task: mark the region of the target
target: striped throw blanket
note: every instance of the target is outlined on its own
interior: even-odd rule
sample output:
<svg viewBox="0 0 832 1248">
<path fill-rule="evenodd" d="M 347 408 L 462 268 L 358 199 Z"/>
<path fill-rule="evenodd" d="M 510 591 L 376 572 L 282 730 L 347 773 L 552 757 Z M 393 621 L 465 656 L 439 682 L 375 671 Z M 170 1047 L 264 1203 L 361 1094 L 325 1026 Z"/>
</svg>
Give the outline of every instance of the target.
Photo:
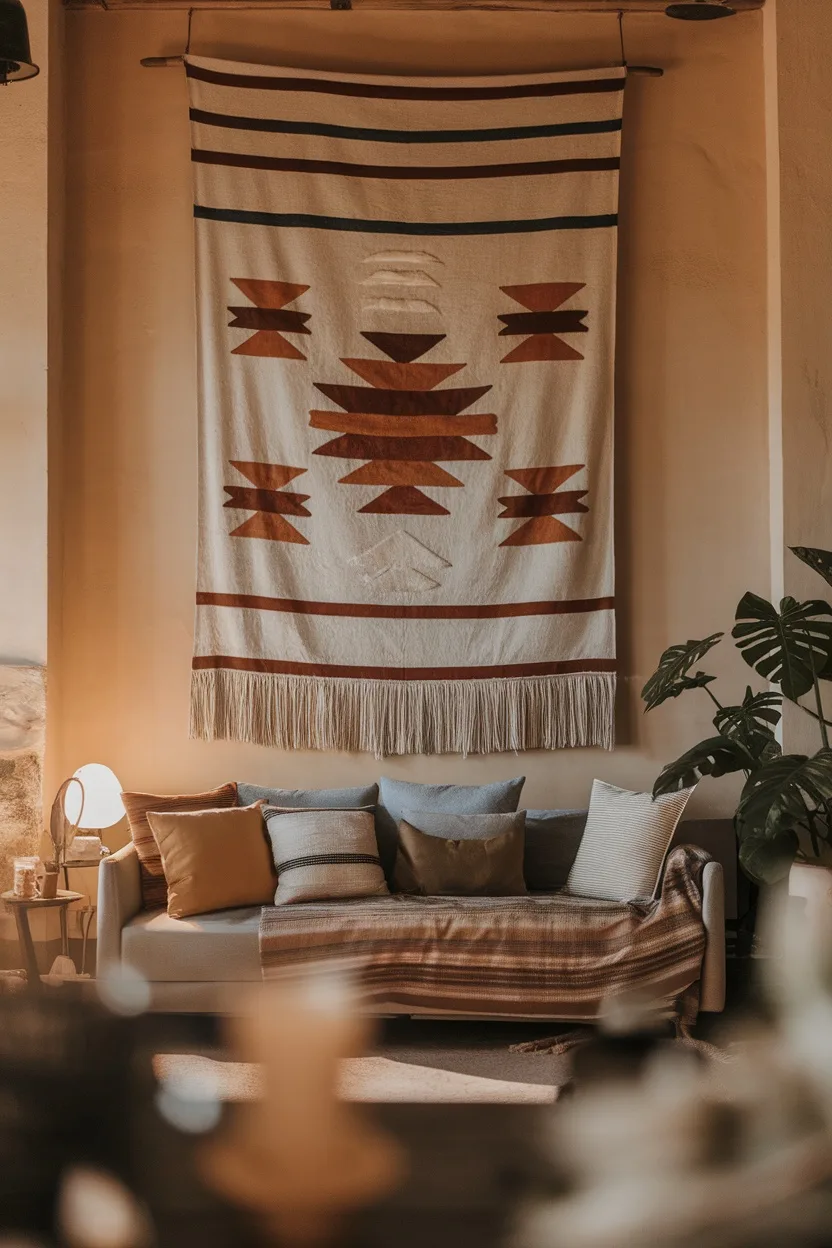
<svg viewBox="0 0 832 1248">
<path fill-rule="evenodd" d="M 246 739 L 282 747 L 369 750 L 377 755 L 612 745 L 615 656 L 612 512 L 612 397 L 618 186 L 624 71 L 619 69 L 472 79 L 387 78 L 282 69 L 188 57 L 195 191 L 200 397 L 200 527 L 191 731 L 198 737 Z"/>
<path fill-rule="evenodd" d="M 708 855 L 697 847 L 675 847 L 668 860 L 660 896 L 649 903 L 625 905 L 553 894 L 502 898 L 388 897 L 263 908 L 260 927 L 261 966 L 264 979 L 288 978 L 329 962 L 355 975 L 367 1005 L 423 1008 L 466 1013 L 582 1019 L 595 1017 L 604 998 L 636 989 L 678 1017 L 698 996 L 689 990 L 699 982 L 705 945 L 700 881 Z"/>
</svg>

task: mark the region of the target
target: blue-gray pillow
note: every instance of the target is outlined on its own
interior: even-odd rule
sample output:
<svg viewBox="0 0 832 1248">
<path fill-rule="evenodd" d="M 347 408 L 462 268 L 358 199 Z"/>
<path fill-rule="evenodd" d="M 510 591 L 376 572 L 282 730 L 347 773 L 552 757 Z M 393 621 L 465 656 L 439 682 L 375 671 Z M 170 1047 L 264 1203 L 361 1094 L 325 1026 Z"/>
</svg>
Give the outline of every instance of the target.
<svg viewBox="0 0 832 1248">
<path fill-rule="evenodd" d="M 532 891 L 552 892 L 565 886 L 583 836 L 588 814 L 587 810 L 527 810 L 524 861 L 524 874 L 527 886 Z"/>
<path fill-rule="evenodd" d="M 330 809 L 358 809 L 375 806 L 378 799 L 378 784 L 368 786 L 336 789 L 306 790 L 294 790 L 264 787 L 251 784 L 237 783 L 238 805 L 243 806 L 262 801 L 271 806 L 289 808 Z"/>
<path fill-rule="evenodd" d="M 403 820 L 421 833 L 445 840 L 461 841 L 474 840 L 488 840 L 523 827 L 525 811 L 487 814 L 412 810 L 406 807 L 403 812 Z"/>
<path fill-rule="evenodd" d="M 398 846 L 398 823 L 406 809 L 428 812 L 439 812 L 451 814 L 474 814 L 511 813 L 517 811 L 525 778 L 521 776 L 508 780 L 482 785 L 471 786 L 422 784 L 382 777 L 376 811 L 376 832 L 382 864 L 389 880 L 392 876 Z"/>
</svg>

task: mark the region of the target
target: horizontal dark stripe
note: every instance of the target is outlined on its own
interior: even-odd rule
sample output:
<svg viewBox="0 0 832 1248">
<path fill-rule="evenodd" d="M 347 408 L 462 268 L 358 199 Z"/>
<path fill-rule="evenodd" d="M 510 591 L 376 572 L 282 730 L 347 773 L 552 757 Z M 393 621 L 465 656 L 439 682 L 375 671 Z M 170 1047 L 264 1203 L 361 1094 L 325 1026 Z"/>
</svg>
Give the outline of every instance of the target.
<svg viewBox="0 0 832 1248">
<path fill-rule="evenodd" d="M 455 235 L 482 235 L 616 227 L 618 221 L 617 214 L 557 217 L 522 220 L 460 222 L 400 222 L 384 220 L 364 220 L 296 213 L 275 213 L 259 211 L 226 209 L 194 205 L 194 216 L 199 219 L 264 226 L 310 228 L 369 233 L 436 236 Z"/>
<path fill-rule="evenodd" d="M 430 130 L 391 130 L 279 119 L 250 117 L 213 112 L 190 108 L 190 118 L 194 123 L 218 127 L 270 133 L 293 134 L 340 138 L 349 140 L 404 144 L 493 142 L 618 132 L 623 128 L 621 118 L 527 126 L 499 127 L 476 129 Z"/>
<path fill-rule="evenodd" d="M 588 333 L 588 326 L 581 322 L 588 314 L 588 310 L 570 309 L 561 310 L 501 314 L 497 317 L 505 326 L 500 332 L 500 336 L 522 336 L 543 333 Z"/>
<path fill-rule="evenodd" d="M 457 415 L 472 405 L 492 389 L 490 384 L 478 386 L 432 390 L 387 389 L 332 383 L 312 383 L 326 397 L 348 412 L 393 415 Z"/>
<path fill-rule="evenodd" d="M 367 864 L 380 866 L 380 858 L 376 855 L 356 853 L 331 853 L 329 854 L 307 855 L 275 864 L 279 876 L 293 870 L 311 866 L 328 865 L 344 865 Z"/>
<path fill-rule="evenodd" d="M 381 667 L 297 662 L 268 659 L 253 659 L 236 656 L 196 656 L 193 660 L 193 670 L 217 669 L 247 671 L 268 674 L 376 680 L 452 680 L 517 678 L 569 674 L 615 672 L 616 660 L 604 659 L 570 660 L 566 661 L 455 667 Z"/>
<path fill-rule="evenodd" d="M 489 165 L 433 166 L 393 166 L 358 164 L 328 160 L 273 157 L 192 149 L 192 160 L 198 163 L 281 172 L 298 172 L 384 180 L 455 180 L 547 175 L 608 170 L 616 170 L 621 166 L 619 157 L 581 158 Z"/>
<path fill-rule="evenodd" d="M 244 305 L 246 306 L 229 306 L 228 310 L 234 318 L 228 326 L 258 330 L 274 330 L 308 335 L 312 332 L 305 323 L 311 318 L 311 314 L 292 310 Z"/>
<path fill-rule="evenodd" d="M 520 98 L 546 98 L 580 94 L 623 92 L 625 82 L 623 75 L 612 78 L 517 84 L 491 87 L 475 86 L 465 87 L 449 86 L 407 86 L 377 83 L 351 82 L 313 78 L 239 74 L 217 71 L 186 63 L 186 76 L 219 86 L 248 89 L 325 94 L 351 97 L 430 101 L 467 100 L 475 101 Z"/>
<path fill-rule="evenodd" d="M 407 605 L 324 602 L 253 595 L 216 593 L 199 591 L 196 596 L 196 605 L 272 611 L 310 615 L 389 619 L 489 619 L 557 615 L 612 610 L 615 604 L 614 597 L 587 599 L 496 604 L 448 605 Z"/>
</svg>

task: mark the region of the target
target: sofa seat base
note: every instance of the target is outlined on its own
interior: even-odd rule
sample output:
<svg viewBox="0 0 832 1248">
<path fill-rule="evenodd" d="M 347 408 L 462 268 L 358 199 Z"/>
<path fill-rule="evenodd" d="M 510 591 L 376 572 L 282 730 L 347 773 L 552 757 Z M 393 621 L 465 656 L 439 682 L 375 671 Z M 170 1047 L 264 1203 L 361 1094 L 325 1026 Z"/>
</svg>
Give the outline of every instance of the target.
<svg viewBox="0 0 832 1248">
<path fill-rule="evenodd" d="M 122 930 L 122 959 L 152 983 L 212 983 L 261 982 L 258 934 L 261 906 L 256 906 L 199 915 L 184 919 L 170 918 L 164 910 L 141 912 L 128 922 Z"/>
</svg>

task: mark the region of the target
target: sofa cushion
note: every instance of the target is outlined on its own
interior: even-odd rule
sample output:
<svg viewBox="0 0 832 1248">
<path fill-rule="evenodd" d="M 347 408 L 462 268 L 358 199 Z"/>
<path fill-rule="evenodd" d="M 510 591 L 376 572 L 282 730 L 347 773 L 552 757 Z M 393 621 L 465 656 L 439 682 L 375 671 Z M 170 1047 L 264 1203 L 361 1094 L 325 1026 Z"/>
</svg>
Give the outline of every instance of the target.
<svg viewBox="0 0 832 1248">
<path fill-rule="evenodd" d="M 164 910 L 141 912 L 123 928 L 121 949 L 123 961 L 152 981 L 259 981 L 261 977 L 258 936 L 261 907 L 255 906 L 205 914 L 185 919 L 170 918 Z"/>
<path fill-rule="evenodd" d="M 660 881 L 663 862 L 675 830 L 693 790 L 691 788 L 653 798 L 651 794 L 629 791 L 596 779 L 593 783 L 586 827 L 565 890 L 579 896 L 621 901 L 646 901 L 653 897 Z"/>
<path fill-rule="evenodd" d="M 276 906 L 305 901 L 387 895 L 388 889 L 378 855 L 373 816 L 371 810 L 293 810 L 266 806 L 264 811 L 278 882 L 273 902 Z"/>
<path fill-rule="evenodd" d="M 548 892 L 560 889 L 565 886 L 580 845 L 587 819 L 587 810 L 526 810 L 524 872 L 527 886 L 530 890 Z"/>
<path fill-rule="evenodd" d="M 206 811 L 148 812 L 147 818 L 159 847 L 168 888 L 168 912 L 171 917 L 181 918 L 222 909 L 269 903 L 273 897 L 277 879 L 264 826 L 261 804 L 256 803 L 250 806 Z"/>
<path fill-rule="evenodd" d="M 232 782 L 209 791 L 187 795 L 163 795 L 135 792 L 123 792 L 122 796 L 132 837 L 140 863 L 142 902 L 144 908 L 150 910 L 167 904 L 167 889 L 160 852 L 147 819 L 147 812 L 191 811 L 232 807 L 237 803 L 237 786 Z"/>
<path fill-rule="evenodd" d="M 474 786 L 442 785 L 428 785 L 382 777 L 380 782 L 379 801 L 376 812 L 376 832 L 382 864 L 389 880 L 392 876 L 395 862 L 398 839 L 397 827 L 405 809 L 424 812 L 469 814 L 508 813 L 517 811 L 525 778 L 521 776 L 508 780 Z"/>
<path fill-rule="evenodd" d="M 313 790 L 298 790 L 266 787 L 239 782 L 237 786 L 239 805 L 250 805 L 259 800 L 270 806 L 285 808 L 306 809 L 356 809 L 376 806 L 378 798 L 378 784 L 357 787 Z"/>
<path fill-rule="evenodd" d="M 520 896 L 527 892 L 523 874 L 524 812 L 514 814 L 485 816 L 445 816 L 452 821 L 461 822 L 467 819 L 500 820 L 509 824 L 493 835 L 456 838 L 426 833 L 415 827 L 406 819 L 400 821 L 398 831 L 399 841 L 394 876 L 394 887 L 398 892 L 428 896 Z"/>
</svg>

